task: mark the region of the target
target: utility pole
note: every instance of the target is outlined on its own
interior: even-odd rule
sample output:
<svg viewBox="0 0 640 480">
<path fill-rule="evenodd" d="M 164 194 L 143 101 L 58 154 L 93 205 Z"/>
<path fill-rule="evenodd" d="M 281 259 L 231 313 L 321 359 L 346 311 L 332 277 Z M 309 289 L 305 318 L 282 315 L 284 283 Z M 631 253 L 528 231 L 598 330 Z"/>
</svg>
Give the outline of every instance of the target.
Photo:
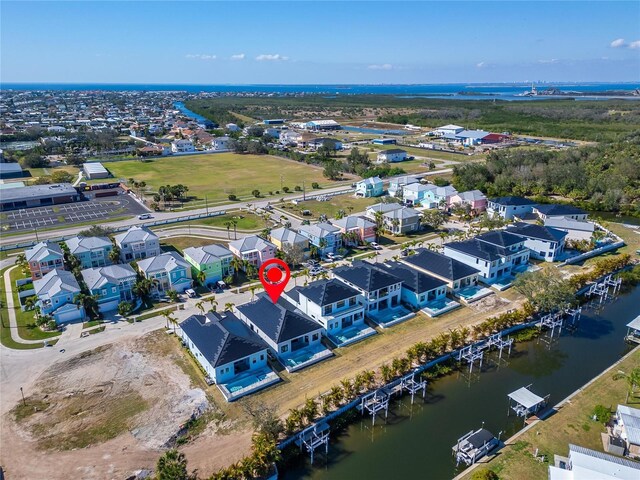
<svg viewBox="0 0 640 480">
<path fill-rule="evenodd" d="M 208 216 L 208 204 L 207 195 L 205 195 L 205 201 L 206 213 Z"/>
<path fill-rule="evenodd" d="M 282 192 L 283 186 L 283 176 L 281 173 L 280 178 L 280 189 Z"/>
<path fill-rule="evenodd" d="M 34 232 L 36 237 L 36 241 L 39 242 L 38 236 L 37 225 L 34 228 Z"/>
<path fill-rule="evenodd" d="M 23 387 L 21 385 L 20 390 L 21 394 L 24 407 L 25 405 L 26 407 L 26 403 L 23 391 Z"/>
<path fill-rule="evenodd" d="M 305 197 L 306 191 L 305 181 L 303 179 L 303 201 L 307 200 L 306 199 L 306 195 Z"/>
</svg>

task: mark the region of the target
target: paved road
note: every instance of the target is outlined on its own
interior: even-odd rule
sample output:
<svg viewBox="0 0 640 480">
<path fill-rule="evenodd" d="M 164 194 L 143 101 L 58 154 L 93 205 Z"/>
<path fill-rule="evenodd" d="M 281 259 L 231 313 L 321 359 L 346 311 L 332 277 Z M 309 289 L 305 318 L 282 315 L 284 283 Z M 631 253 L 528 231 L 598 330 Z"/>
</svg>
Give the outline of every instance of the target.
<svg viewBox="0 0 640 480">
<path fill-rule="evenodd" d="M 212 206 L 207 209 L 203 208 L 195 210 L 176 212 L 158 212 L 153 214 L 153 220 L 147 223 L 154 221 L 181 218 L 188 215 L 201 214 L 208 212 L 216 212 L 241 209 L 246 208 L 249 204 L 253 208 L 263 208 L 275 200 L 272 199 L 256 199 L 256 201 L 242 202 L 226 205 Z M 82 227 L 72 227 L 37 233 L 40 240 L 77 234 L 88 227 L 84 226 Z M 0 240 L 0 245 L 13 244 L 35 240 L 34 232 L 30 232 L 22 235 L 3 236 Z M 307 198 L 315 197 L 319 195 L 334 194 L 340 192 L 348 192 L 353 190 L 349 187 L 342 186 L 316 191 L 311 194 L 307 194 Z M 118 227 L 125 226 L 142 225 L 146 224 L 135 218 L 116 222 L 108 223 L 109 226 Z M 417 174 L 409 174 L 416 176 L 432 176 L 442 174 L 451 173 L 452 169 L 448 168 Z M 303 195 L 298 193 L 282 197 L 288 201 L 296 199 L 302 199 Z M 401 175 L 387 179 L 388 180 L 395 178 L 404 177 L 407 175 Z"/>
</svg>

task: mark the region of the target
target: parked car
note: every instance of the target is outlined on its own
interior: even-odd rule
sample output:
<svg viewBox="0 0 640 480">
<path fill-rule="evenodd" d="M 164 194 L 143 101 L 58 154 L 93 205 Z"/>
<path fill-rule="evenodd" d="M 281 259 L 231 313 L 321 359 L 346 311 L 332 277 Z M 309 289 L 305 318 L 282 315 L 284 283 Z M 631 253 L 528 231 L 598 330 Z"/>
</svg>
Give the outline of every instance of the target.
<svg viewBox="0 0 640 480">
<path fill-rule="evenodd" d="M 186 289 L 185 292 L 189 298 L 193 298 L 197 297 L 197 293 L 192 289 Z"/>
<path fill-rule="evenodd" d="M 319 275 L 324 272 L 324 269 L 322 267 L 316 266 L 318 267 L 311 268 L 309 272 L 311 274 L 309 275 L 315 276 Z"/>
<path fill-rule="evenodd" d="M 376 242 L 370 242 L 370 247 L 375 250 L 380 250 L 382 247 Z"/>
</svg>

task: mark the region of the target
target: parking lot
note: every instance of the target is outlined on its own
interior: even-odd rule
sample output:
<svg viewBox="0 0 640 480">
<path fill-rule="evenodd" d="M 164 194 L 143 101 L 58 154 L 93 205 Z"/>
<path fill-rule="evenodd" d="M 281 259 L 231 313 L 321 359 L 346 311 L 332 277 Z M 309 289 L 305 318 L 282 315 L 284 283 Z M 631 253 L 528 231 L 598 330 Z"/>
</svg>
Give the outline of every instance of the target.
<svg viewBox="0 0 640 480">
<path fill-rule="evenodd" d="M 112 218 L 136 215 L 147 212 L 140 204 L 126 195 L 120 195 L 99 199 L 93 199 L 80 202 L 16 210 L 5 212 L 2 217 L 2 228 L 4 232 L 11 231 L 16 232 L 41 228 L 48 228 L 102 220 Z"/>
</svg>

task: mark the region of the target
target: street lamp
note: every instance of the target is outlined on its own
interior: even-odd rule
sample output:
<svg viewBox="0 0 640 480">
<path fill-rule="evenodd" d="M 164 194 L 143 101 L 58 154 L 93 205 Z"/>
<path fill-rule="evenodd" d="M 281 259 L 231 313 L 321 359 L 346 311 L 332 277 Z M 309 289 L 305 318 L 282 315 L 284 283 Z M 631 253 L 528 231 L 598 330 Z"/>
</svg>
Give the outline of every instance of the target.
<svg viewBox="0 0 640 480">
<path fill-rule="evenodd" d="M 20 390 L 21 394 L 24 407 L 25 405 L 26 407 L 26 403 L 23 391 L 23 387 L 21 385 Z"/>
</svg>

